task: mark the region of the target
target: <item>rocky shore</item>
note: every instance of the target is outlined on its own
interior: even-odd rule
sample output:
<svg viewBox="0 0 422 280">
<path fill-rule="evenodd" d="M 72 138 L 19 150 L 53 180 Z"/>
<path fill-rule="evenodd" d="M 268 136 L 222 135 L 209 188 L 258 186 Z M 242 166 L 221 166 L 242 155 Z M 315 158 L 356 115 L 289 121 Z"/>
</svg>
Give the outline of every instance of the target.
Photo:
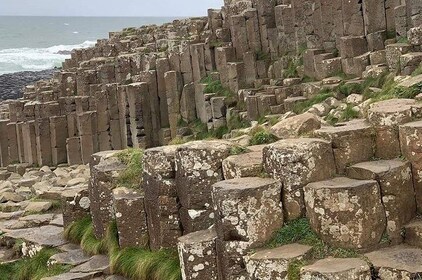
<svg viewBox="0 0 422 280">
<path fill-rule="evenodd" d="M 28 85 L 36 82 L 40 80 L 48 79 L 52 78 L 53 73 L 57 71 L 57 69 L 47 69 L 49 70 L 37 71 L 26 71 L 1 75 L 0 76 L 0 100 L 15 99 L 21 98 L 23 95 L 23 88 Z"/>
</svg>

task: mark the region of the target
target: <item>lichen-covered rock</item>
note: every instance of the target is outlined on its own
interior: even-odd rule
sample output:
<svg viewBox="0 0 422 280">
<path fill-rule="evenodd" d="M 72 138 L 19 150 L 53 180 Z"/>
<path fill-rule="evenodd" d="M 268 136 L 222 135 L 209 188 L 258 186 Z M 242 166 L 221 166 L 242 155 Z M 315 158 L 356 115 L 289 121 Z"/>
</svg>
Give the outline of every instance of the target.
<svg viewBox="0 0 422 280">
<path fill-rule="evenodd" d="M 119 243 L 120 247 L 148 247 L 148 233 L 146 215 L 144 204 L 144 195 L 139 191 L 121 187 L 113 190 L 113 203 L 119 239 Z"/>
<path fill-rule="evenodd" d="M 411 162 L 412 166 L 413 180 L 416 200 L 418 211 L 422 211 L 422 148 L 421 144 L 422 130 L 422 121 L 418 121 L 409 123 L 400 126 L 399 130 L 401 149 L 403 156 Z"/>
<path fill-rule="evenodd" d="M 115 183 L 119 175 L 126 167 L 117 157 L 113 156 L 100 157 L 98 161 L 96 159 L 98 155 L 94 155 L 91 164 L 91 178 L 88 190 L 89 190 L 90 208 L 94 229 L 94 233 L 97 238 L 102 238 L 104 235 L 109 224 L 112 220 L 114 216 L 113 199 L 112 190 L 116 187 Z"/>
<path fill-rule="evenodd" d="M 286 280 L 288 279 L 288 272 L 289 266 L 292 262 L 297 261 L 305 260 L 309 257 L 312 247 L 310 246 L 298 244 L 290 244 L 272 249 L 265 249 L 259 250 L 251 255 L 245 257 L 246 267 L 251 280 L 271 280 L 275 279 Z"/>
<path fill-rule="evenodd" d="M 416 214 L 416 206 L 415 195 L 413 185 L 411 166 L 409 162 L 398 160 L 380 160 L 360 163 L 352 166 L 347 169 L 347 173 L 348 177 L 361 180 L 376 180 L 379 184 L 381 190 L 382 200 L 386 214 L 387 224 L 386 231 L 391 242 L 396 243 L 401 243 L 402 239 L 401 233 L 403 226 L 411 220 Z"/>
<path fill-rule="evenodd" d="M 398 131 L 399 125 L 412 121 L 413 114 L 412 111 L 412 106 L 414 106 L 416 101 L 412 99 L 392 99 L 375 103 L 371 105 L 368 111 L 368 121 L 374 126 L 376 133 L 376 157 L 383 159 L 392 159 L 398 157 L 400 154 L 400 145 Z"/>
<path fill-rule="evenodd" d="M 218 274 L 218 279 L 227 280 L 247 280 L 249 276 L 246 270 L 246 266 L 244 258 L 251 249 L 249 242 L 241 241 L 225 241 L 221 239 L 217 238 L 216 241 L 217 258 Z"/>
<path fill-rule="evenodd" d="M 364 255 L 373 266 L 377 275 L 379 280 L 405 280 L 418 279 L 422 273 L 422 249 L 410 247 L 406 245 L 399 245 L 397 246 L 386 248 L 366 254 Z"/>
<path fill-rule="evenodd" d="M 165 146 L 145 150 L 144 155 L 144 162 L 143 185 L 145 192 L 145 208 L 147 215 L 150 249 L 157 250 L 163 248 L 175 248 L 177 245 L 177 240 L 182 234 L 182 230 L 180 225 L 179 210 L 179 204 L 177 196 L 175 177 L 175 155 L 177 146 Z"/>
<path fill-rule="evenodd" d="M 200 230 L 206 229 L 214 223 L 214 215 L 211 204 L 212 202 L 211 197 L 212 185 L 217 182 L 223 180 L 222 161 L 230 155 L 230 150 L 235 145 L 228 141 L 216 140 L 211 141 L 197 141 L 184 144 L 178 147 L 175 160 L 177 193 L 181 203 L 180 216 L 184 233 L 188 233 Z"/>
<path fill-rule="evenodd" d="M 406 244 L 408 244 L 412 246 L 415 246 L 422 249 L 422 219 L 418 218 L 416 218 L 404 227 L 405 232 L 405 236 L 404 240 Z"/>
<path fill-rule="evenodd" d="M 300 217 L 304 214 L 303 187 L 308 183 L 327 179 L 333 177 L 336 169 L 332 147 L 330 142 L 321 139 L 305 138 L 289 139 L 279 141 L 265 147 L 263 153 L 264 167 L 268 174 L 283 184 L 282 199 L 285 217 L 290 220 Z"/>
<path fill-rule="evenodd" d="M 255 151 L 247 152 L 242 154 L 230 156 L 224 160 L 222 164 L 224 177 L 225 180 L 244 177 L 251 177 L 260 176 L 263 171 L 263 163 L 262 150 L 260 151 Z"/>
<path fill-rule="evenodd" d="M 216 245 L 215 241 L 217 237 L 216 233 L 214 229 L 208 229 L 206 230 L 200 231 L 188 234 L 179 238 L 178 247 L 179 257 L 181 265 L 182 277 L 183 280 L 190 280 L 194 279 L 199 280 L 217 280 L 217 272 Z"/>
<path fill-rule="evenodd" d="M 305 113 L 299 115 L 284 119 L 271 127 L 271 133 L 278 137 L 280 139 L 292 138 L 297 137 L 308 134 L 310 134 L 315 130 L 321 128 L 321 122 L 314 114 L 310 113 Z"/>
<path fill-rule="evenodd" d="M 337 171 L 340 174 L 344 174 L 345 169 L 348 165 L 363 161 L 370 160 L 374 155 L 374 139 L 371 126 L 363 120 L 354 120 L 335 127 L 324 127 L 319 130 L 315 131 L 315 136 L 325 139 L 332 142 Z"/>
<path fill-rule="evenodd" d="M 61 193 L 61 202 L 63 218 L 63 225 L 66 229 L 72 222 L 82 219 L 90 214 L 90 202 L 88 190 L 87 188 L 78 188 L 76 189 L 72 189 L 66 190 Z"/>
<path fill-rule="evenodd" d="M 348 279 L 359 280 L 372 280 L 371 270 L 368 264 L 363 260 L 355 258 L 326 258 L 318 261 L 311 265 L 305 266 L 301 269 L 300 276 L 301 280 L 344 280 Z"/>
<path fill-rule="evenodd" d="M 385 229 L 386 223 L 385 213 L 381 200 L 381 196 L 380 189 L 377 182 L 373 180 L 356 180 L 343 177 L 338 177 L 330 180 L 312 183 L 308 184 L 304 189 L 307 216 L 314 231 L 320 236 L 322 240 L 333 246 L 345 248 L 369 248 L 375 245 L 380 241 Z"/>
<path fill-rule="evenodd" d="M 281 196 L 281 187 L 280 183 L 272 179 L 267 178 L 249 177 L 222 181 L 214 184 L 212 193 L 213 203 L 215 210 L 217 236 L 224 241 L 244 241 L 255 247 L 262 245 L 270 239 L 276 230 L 277 230 L 283 225 L 283 216 L 280 198 Z"/>
</svg>

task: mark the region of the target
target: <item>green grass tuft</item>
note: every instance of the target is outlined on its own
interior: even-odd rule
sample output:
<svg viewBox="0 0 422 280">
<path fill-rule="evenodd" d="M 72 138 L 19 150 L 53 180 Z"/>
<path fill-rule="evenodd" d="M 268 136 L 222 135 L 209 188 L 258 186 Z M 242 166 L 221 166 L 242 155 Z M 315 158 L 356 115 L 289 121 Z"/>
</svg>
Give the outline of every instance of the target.
<svg viewBox="0 0 422 280">
<path fill-rule="evenodd" d="M 116 273 L 132 279 L 147 280 L 151 279 L 164 280 L 181 280 L 181 273 L 179 261 L 176 253 L 164 250 L 153 252 L 140 248 L 125 248 L 118 253 L 112 262 L 111 265 L 113 273 Z"/>
<path fill-rule="evenodd" d="M 259 127 L 253 129 L 251 132 L 251 138 L 249 142 L 249 145 L 254 146 L 252 145 L 257 145 L 268 144 L 276 142 L 278 140 L 277 137 L 272 134 L 267 130 L 261 126 L 257 126 Z"/>
<path fill-rule="evenodd" d="M 327 99 L 334 96 L 333 93 L 325 90 L 322 90 L 320 93 L 309 99 L 303 102 L 298 103 L 294 106 L 293 110 L 296 114 L 300 114 L 305 112 L 310 109 L 313 105 L 318 104 L 323 102 Z"/>
<path fill-rule="evenodd" d="M 308 264 L 308 262 L 304 260 L 296 260 L 288 264 L 287 275 L 288 280 L 300 280 L 300 271 L 302 267 Z"/>
<path fill-rule="evenodd" d="M 94 230 L 91 223 L 91 225 L 85 232 L 80 243 L 81 248 L 88 254 L 92 255 L 103 254 L 107 253 L 107 249 L 103 241 L 97 239 L 94 234 Z"/>
<path fill-rule="evenodd" d="M 70 268 L 70 266 L 56 264 L 48 266 L 48 262 L 49 258 L 60 251 L 50 248 L 44 248 L 33 257 L 31 258 L 26 257 L 19 260 L 13 263 L 4 264 L 0 264 L 0 280 L 38 280 L 47 277 L 53 276 L 67 272 Z"/>
<path fill-rule="evenodd" d="M 353 107 L 355 106 L 348 104 L 344 110 L 341 113 L 340 117 L 335 117 L 332 115 L 328 115 L 326 118 L 326 120 L 329 124 L 334 125 L 340 122 L 345 122 L 349 121 L 353 119 L 356 119 L 360 117 L 359 112 L 354 110 Z"/>
<path fill-rule="evenodd" d="M 120 152 L 116 155 L 120 161 L 127 165 L 126 169 L 120 174 L 117 180 L 117 185 L 120 187 L 124 187 L 138 189 L 142 183 L 143 159 L 143 151 L 140 149 L 134 149 L 130 148 Z"/>
<path fill-rule="evenodd" d="M 84 218 L 74 222 L 64 230 L 64 238 L 70 242 L 79 244 L 81 242 L 84 235 L 90 226 L 91 228 L 92 226 L 92 221 L 91 216 L 88 216 Z"/>
<path fill-rule="evenodd" d="M 230 149 L 230 155 L 237 155 L 246 153 L 249 150 L 245 147 L 241 146 L 235 146 Z"/>
</svg>

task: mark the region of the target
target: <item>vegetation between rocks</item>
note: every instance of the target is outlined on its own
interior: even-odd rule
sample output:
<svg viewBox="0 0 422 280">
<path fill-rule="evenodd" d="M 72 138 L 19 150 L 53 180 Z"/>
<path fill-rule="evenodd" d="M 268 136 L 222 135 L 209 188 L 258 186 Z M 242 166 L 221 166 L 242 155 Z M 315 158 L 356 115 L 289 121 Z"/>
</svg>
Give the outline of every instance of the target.
<svg viewBox="0 0 422 280">
<path fill-rule="evenodd" d="M 75 222 L 65 230 L 65 238 L 72 242 L 80 244 L 82 249 L 86 252 L 92 255 L 97 254 L 108 254 L 112 273 L 116 273 L 131 279 L 144 280 L 181 280 L 181 272 L 179 260 L 176 252 L 169 250 L 151 251 L 144 248 L 133 248 L 135 247 L 123 248 L 119 248 L 117 226 L 115 222 L 110 223 L 105 235 L 104 239 L 100 240 L 96 239 L 93 232 L 92 220 L 89 216 L 85 218 Z"/>
<path fill-rule="evenodd" d="M 139 149 L 135 149 L 131 148 L 132 149 L 127 149 L 120 152 L 116 155 L 121 162 L 128 166 L 119 176 L 116 184 L 120 187 L 124 187 L 138 189 L 142 181 L 143 161 L 143 150 Z"/>
<path fill-rule="evenodd" d="M 57 249 L 48 248 L 44 248 L 35 255 L 35 256 L 31 258 L 27 257 L 21 259 L 15 262 L 3 264 L 0 264 L 0 280 L 37 280 L 41 279 L 45 277 L 53 276 L 67 272 L 70 268 L 70 266 L 63 265 L 57 264 L 48 264 L 49 259 L 51 257 L 59 252 Z"/>
<path fill-rule="evenodd" d="M 268 243 L 268 247 L 274 248 L 280 246 L 295 243 L 311 246 L 312 248 L 310 259 L 313 260 L 323 259 L 329 256 L 337 258 L 351 258 L 360 257 L 359 253 L 354 250 L 333 247 L 323 242 L 312 229 L 309 222 L 306 218 L 302 218 L 287 223 L 275 234 L 272 240 Z M 288 268 L 288 280 L 298 280 L 301 267 L 309 263 L 305 260 L 298 260 L 291 263 Z"/>
<path fill-rule="evenodd" d="M 265 128 L 261 126 L 257 126 L 257 127 L 253 129 L 250 133 L 251 138 L 249 142 L 249 145 L 254 146 L 252 145 L 257 145 L 268 144 L 276 142 L 279 139 Z"/>
</svg>

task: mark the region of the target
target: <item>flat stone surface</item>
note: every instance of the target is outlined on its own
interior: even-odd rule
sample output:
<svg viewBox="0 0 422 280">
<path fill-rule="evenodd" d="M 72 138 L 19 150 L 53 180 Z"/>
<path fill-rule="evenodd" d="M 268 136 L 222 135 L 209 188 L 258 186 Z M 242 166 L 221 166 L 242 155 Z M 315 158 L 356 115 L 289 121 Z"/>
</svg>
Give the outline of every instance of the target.
<svg viewBox="0 0 422 280">
<path fill-rule="evenodd" d="M 48 201 L 41 201 L 37 202 L 31 202 L 26 206 L 25 211 L 30 212 L 43 212 L 48 210 L 52 207 L 52 203 Z"/>
<path fill-rule="evenodd" d="M 293 259 L 308 253 L 312 248 L 313 247 L 305 245 L 299 244 L 289 244 L 287 245 L 281 246 L 273 249 L 269 249 L 259 250 L 257 252 L 250 256 L 251 259 L 256 260 L 263 260 L 286 259 Z"/>
<path fill-rule="evenodd" d="M 109 271 L 110 267 L 109 259 L 108 256 L 102 255 L 97 255 L 92 257 L 89 261 L 82 264 L 71 269 L 70 272 L 80 272 L 84 273 L 98 271 L 103 272 L 105 273 Z"/>
<path fill-rule="evenodd" d="M 383 249 L 366 254 L 364 255 L 368 258 L 369 262 L 373 264 L 375 268 L 380 269 L 389 270 L 402 271 L 410 273 L 422 273 L 422 250 L 418 248 L 411 247 L 406 245 L 400 245 Z M 401 278 L 404 279 L 411 279 L 409 278 Z"/>
<path fill-rule="evenodd" d="M 43 227 L 32 228 L 13 230 L 8 231 L 4 236 L 15 239 L 21 239 L 43 246 L 50 246 L 55 247 L 60 246 L 68 242 L 63 239 L 63 229 L 64 228 L 50 225 L 42 226 Z"/>
<path fill-rule="evenodd" d="M 50 259 L 50 261 L 54 261 L 55 263 L 69 265 L 75 266 L 86 262 L 90 260 L 91 257 L 84 253 L 82 249 L 77 249 L 79 250 L 74 250 L 53 255 Z"/>
<path fill-rule="evenodd" d="M 93 279 L 93 278 L 101 275 L 102 273 L 97 271 L 96 272 L 82 273 L 71 273 L 73 272 L 66 273 L 59 275 L 51 277 L 43 278 L 40 280 L 84 280 Z"/>
<path fill-rule="evenodd" d="M 303 267 L 301 271 L 301 279 L 307 280 L 314 279 L 350 279 L 371 280 L 371 274 L 369 265 L 363 260 L 356 258 L 326 258 L 328 259 L 323 259 L 316 262 L 314 264 Z"/>
</svg>

